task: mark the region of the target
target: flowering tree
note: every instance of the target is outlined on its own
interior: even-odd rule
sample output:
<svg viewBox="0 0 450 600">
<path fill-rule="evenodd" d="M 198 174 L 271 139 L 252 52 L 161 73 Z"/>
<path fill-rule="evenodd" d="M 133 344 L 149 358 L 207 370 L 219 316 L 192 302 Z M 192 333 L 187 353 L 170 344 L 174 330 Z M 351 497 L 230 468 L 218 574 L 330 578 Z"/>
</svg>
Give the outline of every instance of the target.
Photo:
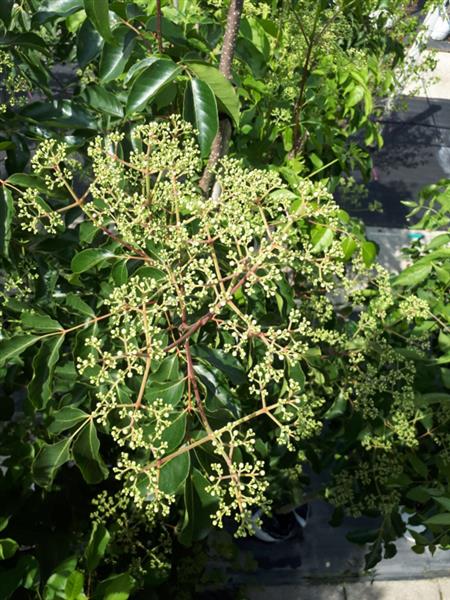
<svg viewBox="0 0 450 600">
<path fill-rule="evenodd" d="M 305 496 L 305 464 L 332 474 L 315 493 L 327 497 L 339 512 L 380 514 L 382 524 L 376 531 L 355 533 L 354 540 L 372 542 L 366 566 L 395 553 L 394 539 L 405 530 L 399 506 L 426 529 L 416 537 L 416 550 L 448 544 L 445 477 L 448 467 L 445 403 L 448 399 L 448 235 L 411 252 L 417 262 L 394 280 L 375 262 L 376 246 L 365 238 L 362 226 L 337 206 L 329 190 L 334 182 L 302 178 L 314 149 L 301 140 L 307 126 L 306 111 L 316 110 L 319 57 L 310 50 L 301 100 L 293 103 L 291 128 L 274 129 L 269 105 L 277 95 L 276 76 L 293 77 L 297 67 L 286 62 L 294 31 L 278 48 L 285 60 L 271 72 L 272 97 L 265 93 L 242 59 L 233 76 L 244 103 L 259 89 L 262 98 L 240 116 L 238 97 L 230 81 L 231 58 L 250 42 L 273 54 L 276 35 L 266 3 L 231 3 L 230 48 L 219 68 L 192 54 L 192 48 L 217 58 L 217 25 L 224 21 L 220 5 L 212 7 L 203 21 L 204 3 L 169 5 L 66 1 L 6 6 L 0 16 L 16 36 L 15 62 L 4 65 L 30 75 L 30 67 L 16 61 L 28 47 L 35 62 L 59 27 L 68 34 L 67 43 L 84 69 L 78 96 L 51 104 L 40 99 L 21 108 L 5 107 L 15 133 L 6 143 L 9 176 L 1 181 L 0 230 L 2 320 L 0 355 L 3 471 L 0 480 L 5 499 L 0 518 L 1 593 L 7 599 L 20 587 L 47 598 L 126 597 L 158 588 L 163 596 L 183 597 L 183 565 L 192 568 L 192 552 L 211 530 L 226 527 L 238 536 L 251 535 L 260 518 L 281 504 L 296 504 Z M 279 19 L 287 24 L 287 10 L 304 11 L 305 44 L 322 18 L 333 44 L 346 39 L 336 23 L 370 22 L 365 11 L 345 11 L 334 19 L 330 5 L 314 13 L 305 2 L 302 6 L 283 4 Z M 372 90 L 352 75 L 364 92 L 355 103 L 335 106 L 353 133 L 369 126 Z M 263 113 L 268 133 L 256 136 L 263 148 L 271 138 L 281 162 L 263 170 L 247 166 L 256 160 L 248 136 Z M 25 173 L 20 150 L 29 135 L 40 141 Z M 223 157 L 223 142 L 233 123 L 232 152 L 245 158 Z M 203 183 L 206 171 L 217 181 L 212 193 Z M 42 29 L 34 34 L 25 6 Z M 184 119 L 174 113 L 182 101 Z M 164 49 L 171 57 L 152 53 Z"/>
</svg>

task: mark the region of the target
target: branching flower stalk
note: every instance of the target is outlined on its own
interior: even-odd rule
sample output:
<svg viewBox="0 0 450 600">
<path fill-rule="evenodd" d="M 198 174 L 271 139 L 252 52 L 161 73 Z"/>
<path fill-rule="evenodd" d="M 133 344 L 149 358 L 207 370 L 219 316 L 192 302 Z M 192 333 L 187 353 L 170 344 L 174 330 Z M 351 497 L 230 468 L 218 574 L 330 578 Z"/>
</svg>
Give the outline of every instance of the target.
<svg viewBox="0 0 450 600">
<path fill-rule="evenodd" d="M 93 517 L 105 523 L 122 512 L 124 528 L 131 518 L 137 531 L 162 531 L 183 500 L 183 488 L 192 485 L 211 502 L 211 522 L 220 528 L 228 517 L 237 521 L 237 536 L 253 532 L 256 508 L 268 514 L 272 506 L 270 481 L 274 474 L 267 451 L 273 447 L 289 465 L 321 431 L 327 409 L 337 398 L 375 424 L 382 417 L 386 427 L 369 432 L 360 443 L 366 451 L 375 448 L 389 453 L 397 441 L 414 448 L 416 420 L 413 388 L 414 364 L 399 353 L 385 335 L 387 312 L 396 304 L 384 269 L 367 270 L 362 259 L 361 240 L 346 226 L 347 220 L 323 185 L 305 181 L 288 190 L 275 173 L 244 169 L 236 160 L 223 159 L 215 172 L 222 191 L 220 201 L 205 197 L 198 186 L 202 165 L 191 126 L 175 117 L 168 122 L 144 124 L 134 129 L 134 149 L 125 156 L 121 133 L 93 140 L 89 150 L 93 170 L 89 187 L 80 198 L 72 183 L 80 168 L 66 145 L 53 141 L 42 143 L 32 160 L 35 175 L 45 181 L 53 195 L 46 197 L 32 189 L 18 195 L 19 219 L 23 232 L 39 236 L 43 230 L 57 237 L 69 226 L 75 209 L 79 231 L 92 231 L 55 288 L 56 309 L 51 318 L 61 320 L 60 328 L 49 325 L 32 343 L 52 344 L 63 335 L 60 356 L 62 363 L 73 346 L 77 373 L 74 385 L 83 390 L 84 423 L 111 436 L 115 448 L 110 459 L 118 495 L 100 494 Z M 426 302 L 401 301 L 396 317 L 406 323 L 428 316 Z M 67 294 L 74 287 L 82 299 L 83 318 L 65 323 Z M 366 304 L 350 321 L 338 306 Z M 16 279 L 3 287 L 6 300 L 15 294 Z M 364 296 L 369 285 L 378 289 L 376 297 L 367 304 Z M 351 260 L 344 254 L 350 242 L 354 248 Z M 98 277 L 108 274 L 102 286 L 95 288 Z M 185 536 L 183 522 L 175 530 Z M 25 326 L 19 322 L 14 327 L 20 333 Z M 411 343 L 417 351 L 422 342 L 418 340 Z"/>
</svg>

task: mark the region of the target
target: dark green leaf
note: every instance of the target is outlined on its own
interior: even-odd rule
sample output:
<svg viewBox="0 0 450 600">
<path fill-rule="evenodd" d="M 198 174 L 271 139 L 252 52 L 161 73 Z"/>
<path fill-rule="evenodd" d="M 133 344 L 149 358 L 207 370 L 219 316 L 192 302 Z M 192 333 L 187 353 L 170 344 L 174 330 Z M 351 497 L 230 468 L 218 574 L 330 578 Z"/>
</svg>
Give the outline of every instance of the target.
<svg viewBox="0 0 450 600">
<path fill-rule="evenodd" d="M 113 268 L 111 270 L 111 275 L 113 279 L 115 284 L 120 286 L 124 284 L 128 281 L 128 277 L 127 260 L 117 261 Z M 136 273 L 133 274 L 136 275 Z"/>
<path fill-rule="evenodd" d="M 88 19 L 83 24 L 77 36 L 77 60 L 81 68 L 84 68 L 98 56 L 104 43 L 102 38 Z"/>
<path fill-rule="evenodd" d="M 7 32 L 6 34 L 0 35 L 0 48 L 5 47 L 10 48 L 14 46 L 26 47 L 38 50 L 46 54 L 49 52 L 45 41 L 37 35 L 29 32 L 25 33 L 19 33 Z"/>
<path fill-rule="evenodd" d="M 131 88 L 128 98 L 127 108 L 126 113 L 129 114 L 143 110 L 147 104 L 164 86 L 177 77 L 180 72 L 180 68 L 170 60 L 166 59 L 159 59 L 144 70 L 136 79 Z"/>
<path fill-rule="evenodd" d="M 0 190 L 0 256 L 9 257 L 9 246 L 11 238 L 11 226 L 14 213 L 12 193 L 3 185 Z"/>
<path fill-rule="evenodd" d="M 162 492 L 169 494 L 175 494 L 186 479 L 189 473 L 190 467 L 190 455 L 188 451 L 186 451 L 170 460 L 161 467 L 159 479 L 159 487 Z"/>
<path fill-rule="evenodd" d="M 15 554 L 19 547 L 18 543 L 14 540 L 9 538 L 0 539 L 0 560 L 5 560 L 11 558 Z"/>
<path fill-rule="evenodd" d="M 96 569 L 104 555 L 110 539 L 110 535 L 107 529 L 96 521 L 93 526 L 92 532 L 85 552 L 87 569 L 90 573 Z"/>
<path fill-rule="evenodd" d="M 37 189 L 41 192 L 48 192 L 48 187 L 42 179 L 36 175 L 32 175 L 24 173 L 14 173 L 8 178 L 7 182 L 12 185 L 27 188 L 32 188 Z"/>
<path fill-rule="evenodd" d="M 86 421 L 90 418 L 89 414 L 78 408 L 70 406 L 65 406 L 54 414 L 52 423 L 48 426 L 48 431 L 53 434 L 58 434 L 66 430 L 70 429 L 84 421 Z"/>
<path fill-rule="evenodd" d="M 178 381 L 156 382 L 151 382 L 147 387 L 144 398 L 150 403 L 157 399 L 161 399 L 165 402 L 175 407 L 179 402 L 183 396 L 185 383 L 184 378 Z"/>
<path fill-rule="evenodd" d="M 21 322 L 24 329 L 28 329 L 37 332 L 47 333 L 54 332 L 62 330 L 61 324 L 57 321 L 53 319 L 48 315 L 31 311 L 27 311 L 21 314 Z"/>
<path fill-rule="evenodd" d="M 379 533 L 379 531 L 375 529 L 376 530 L 357 530 L 351 531 L 346 534 L 346 537 L 350 542 L 362 545 L 376 540 Z"/>
<path fill-rule="evenodd" d="M 39 336 L 29 335 L 20 335 L 15 337 L 3 340 L 0 343 L 0 366 L 12 359 L 17 357 L 29 347 L 41 339 Z"/>
<path fill-rule="evenodd" d="M 64 335 L 58 335 L 43 343 L 33 360 L 33 377 L 28 387 L 28 395 L 33 405 L 39 410 L 44 409 L 51 397 L 52 393 L 54 369 L 59 359 L 59 351 L 64 339 Z"/>
<path fill-rule="evenodd" d="M 14 0 L 2 0 L 2 2 L 0 2 L 0 21 L 1 21 L 6 25 L 8 25 L 10 21 L 12 8 L 14 4 Z"/>
<path fill-rule="evenodd" d="M 122 105 L 115 95 L 99 86 L 95 85 L 91 85 L 86 88 L 85 93 L 89 106 L 101 113 L 105 113 L 117 117 L 122 117 L 124 113 Z"/>
<path fill-rule="evenodd" d="M 37 123 L 41 126 L 56 127 L 71 129 L 77 128 L 90 129 L 96 129 L 96 124 L 90 114 L 85 111 L 82 107 L 78 106 L 72 101 L 62 100 L 63 101 L 45 102 L 34 102 L 25 106 L 19 114 Z"/>
<path fill-rule="evenodd" d="M 124 82 L 126 84 L 136 75 L 140 73 L 144 69 L 159 60 L 157 56 L 150 56 L 152 57 L 147 57 L 138 61 L 130 67 L 125 77 Z"/>
<path fill-rule="evenodd" d="M 240 104 L 236 93 L 232 85 L 220 71 L 215 67 L 205 63 L 192 61 L 186 61 L 186 66 L 201 80 L 208 84 L 219 101 L 219 109 L 222 108 L 232 119 L 236 127 L 239 122 Z"/>
<path fill-rule="evenodd" d="M 186 424 L 187 420 L 186 413 L 184 412 L 180 415 L 179 415 L 167 429 L 165 429 L 161 437 L 162 441 L 167 443 L 167 446 L 165 450 L 167 454 L 174 451 L 180 446 L 184 439 L 186 430 Z"/>
<path fill-rule="evenodd" d="M 198 470 L 194 468 L 191 476 L 186 480 L 184 497 L 186 509 L 184 515 L 184 519 L 178 539 L 180 543 L 187 546 L 191 546 L 193 542 L 204 539 L 212 528 L 211 515 L 217 506 L 218 499 L 204 491 L 208 485 L 208 481 Z"/>
<path fill-rule="evenodd" d="M 366 570 L 373 569 L 382 559 L 382 543 L 379 537 L 369 548 L 369 552 L 365 556 L 365 566 Z"/>
<path fill-rule="evenodd" d="M 440 504 L 443 508 L 450 512 L 450 498 L 446 497 L 435 497 L 435 501 Z"/>
<path fill-rule="evenodd" d="M 212 143 L 217 133 L 219 124 L 217 106 L 215 96 L 208 84 L 198 79 L 192 79 L 189 86 L 187 86 L 184 103 L 184 118 L 192 123 L 198 132 L 198 139 L 202 157 L 208 157 L 210 153 Z"/>
<path fill-rule="evenodd" d="M 135 33 L 126 27 L 118 29 L 114 33 L 115 44 L 105 44 L 100 62 L 99 73 L 101 83 L 105 84 L 115 79 L 121 75 L 131 55 L 135 42 Z"/>
<path fill-rule="evenodd" d="M 32 465 L 32 473 L 34 481 L 40 486 L 45 488 L 50 486 L 56 474 L 57 469 L 59 468 L 70 459 L 70 453 L 71 437 L 60 440 L 60 441 L 54 444 L 46 444 L 41 447 Z"/>
<path fill-rule="evenodd" d="M 196 345 L 192 351 L 193 356 L 199 357 L 204 359 L 209 363 L 224 373 L 233 385 L 240 385 L 246 383 L 247 379 L 244 368 L 236 357 L 226 353 L 224 351 L 204 346 Z"/>
<path fill-rule="evenodd" d="M 449 526 L 450 528 L 450 512 L 446 513 L 443 513 L 437 514 L 425 520 L 424 523 L 427 525 L 445 526 Z"/>
<path fill-rule="evenodd" d="M 327 419 L 331 419 L 344 415 L 347 405 L 347 399 L 345 394 L 339 393 L 337 397 L 329 409 L 325 413 L 323 416 Z"/>
<path fill-rule="evenodd" d="M 91 307 L 85 302 L 75 293 L 69 293 L 66 297 L 65 302 L 68 307 L 78 314 L 89 317 L 93 317 L 95 314 Z"/>
<path fill-rule="evenodd" d="M 96 29 L 105 40 L 110 41 L 114 43 L 114 39 L 111 32 L 109 20 L 109 4 L 108 0 L 84 0 L 84 6 L 87 15 Z"/>
<path fill-rule="evenodd" d="M 105 580 L 101 581 L 96 588 L 93 596 L 94 600 L 127 600 L 133 590 L 134 582 L 133 578 L 127 573 L 116 575 L 114 575 Z"/>
<path fill-rule="evenodd" d="M 103 480 L 108 476 L 108 470 L 99 453 L 100 444 L 98 438 L 96 429 L 92 418 L 86 427 L 84 427 L 73 445 L 73 453 L 74 459 L 82 474 L 86 482 L 90 484 L 98 483 Z"/>
<path fill-rule="evenodd" d="M 39 8 L 39 11 L 45 13 L 49 13 L 62 16 L 67 16 L 72 13 L 83 8 L 83 0 L 45 0 Z"/>
<path fill-rule="evenodd" d="M 106 250 L 90 248 L 82 251 L 75 255 L 71 262 L 71 268 L 74 273 L 82 273 L 91 269 L 103 261 L 115 256 L 112 252 Z"/>
</svg>

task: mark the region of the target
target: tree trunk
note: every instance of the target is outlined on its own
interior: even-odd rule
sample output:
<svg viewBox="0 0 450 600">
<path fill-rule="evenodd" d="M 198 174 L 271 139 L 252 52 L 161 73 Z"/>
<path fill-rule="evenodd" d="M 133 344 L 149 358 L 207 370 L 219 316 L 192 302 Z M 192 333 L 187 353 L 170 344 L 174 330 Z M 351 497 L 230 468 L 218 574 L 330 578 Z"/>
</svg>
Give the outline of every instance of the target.
<svg viewBox="0 0 450 600">
<path fill-rule="evenodd" d="M 235 52 L 237 37 L 239 30 L 244 0 L 231 0 L 227 18 L 227 22 L 225 30 L 221 54 L 219 69 L 229 81 L 232 77 L 232 64 Z M 227 151 L 232 129 L 230 120 L 225 118 L 220 121 L 219 130 L 213 142 L 209 159 L 199 185 L 205 194 L 208 193 L 212 185 L 214 177 L 213 170 L 218 161 Z"/>
</svg>

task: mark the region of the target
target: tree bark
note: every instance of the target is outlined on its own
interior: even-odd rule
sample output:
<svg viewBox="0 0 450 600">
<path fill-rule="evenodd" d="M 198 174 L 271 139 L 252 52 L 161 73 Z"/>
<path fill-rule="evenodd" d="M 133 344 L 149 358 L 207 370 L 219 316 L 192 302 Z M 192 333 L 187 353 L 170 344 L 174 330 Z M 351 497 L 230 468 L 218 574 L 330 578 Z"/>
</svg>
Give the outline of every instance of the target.
<svg viewBox="0 0 450 600">
<path fill-rule="evenodd" d="M 227 22 L 224 35 L 220 60 L 219 69 L 224 76 L 230 81 L 232 77 L 232 66 L 243 8 L 244 0 L 231 0 L 227 18 Z M 213 142 L 209 159 L 202 177 L 199 184 L 204 193 L 207 194 L 212 186 L 214 178 L 213 170 L 219 159 L 227 152 L 228 146 L 231 136 L 231 123 L 228 117 L 220 120 L 219 130 Z"/>
<path fill-rule="evenodd" d="M 156 33 L 159 53 L 161 54 L 163 53 L 162 34 L 162 19 L 161 0 L 156 0 Z"/>
</svg>

